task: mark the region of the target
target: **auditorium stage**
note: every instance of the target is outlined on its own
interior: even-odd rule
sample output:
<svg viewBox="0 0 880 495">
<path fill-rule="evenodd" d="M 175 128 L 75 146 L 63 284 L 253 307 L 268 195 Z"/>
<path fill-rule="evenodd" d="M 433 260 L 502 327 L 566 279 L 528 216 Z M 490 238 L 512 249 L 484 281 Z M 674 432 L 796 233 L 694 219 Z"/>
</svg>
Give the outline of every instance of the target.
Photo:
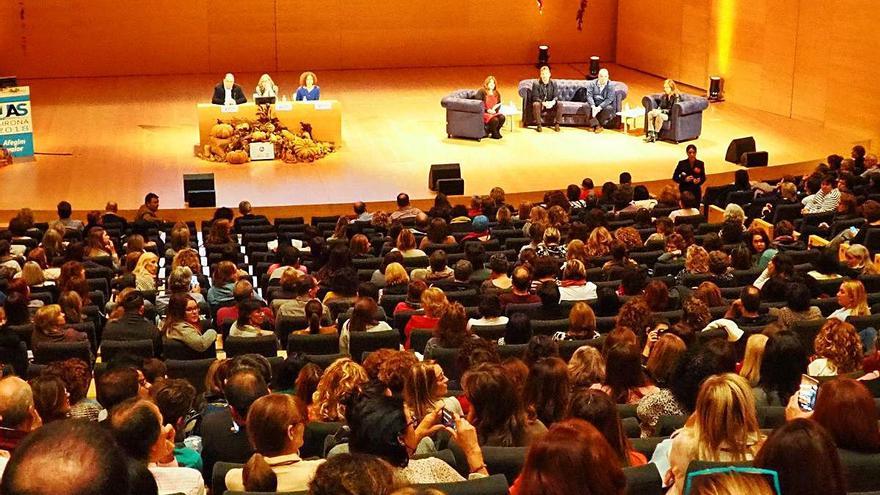
<svg viewBox="0 0 880 495">
<path fill-rule="evenodd" d="M 337 152 L 315 163 L 252 162 L 241 166 L 206 162 L 192 156 L 199 137 L 196 103 L 209 101 L 212 89 L 222 76 L 221 71 L 215 76 L 125 77 L 20 81 L 32 87 L 37 161 L 0 168 L 0 214 L 26 205 L 38 210 L 52 210 L 60 199 L 70 200 L 79 218 L 84 210 L 103 208 L 106 200 L 116 200 L 123 210 L 135 210 L 148 190 L 160 195 L 162 209 L 183 208 L 183 173 L 215 173 L 218 204 L 231 206 L 246 198 L 256 206 L 350 203 L 357 199 L 373 202 L 392 200 L 401 190 L 416 198 L 431 198 L 426 178 L 430 163 L 460 162 L 467 194 L 484 194 L 497 184 L 510 193 L 526 193 L 564 187 L 591 176 L 596 184 L 615 179 L 621 171 L 631 171 L 636 182 L 668 179 L 677 160 L 685 156 L 685 144 L 643 143 L 641 131 L 627 135 L 613 130 L 594 135 L 583 128 L 564 127 L 559 134 L 546 127 L 542 134 L 515 125 L 512 133 L 506 125 L 502 141 L 447 139 L 441 98 L 452 90 L 478 86 L 488 73 L 497 76 L 504 101 L 522 102 L 515 89 L 520 79 L 534 77 L 536 70 L 529 66 L 482 67 L 323 72 L 318 75 L 323 97 L 342 102 L 344 146 Z M 863 137 L 727 103 L 717 103 L 704 112 L 702 137 L 695 141 L 713 183 L 729 178 L 710 175 L 739 168 L 722 160 L 731 139 L 753 134 L 759 149 L 769 151 L 771 165 L 811 162 L 834 152 L 845 152 Z M 662 79 L 611 65 L 611 77 L 629 84 L 629 106 L 641 106 L 641 95 L 661 89 Z M 583 65 L 554 65 L 555 78 L 582 78 Z M 272 74 L 284 93 L 294 91 L 298 73 Z M 241 73 L 236 78 L 249 95 L 259 75 Z"/>
</svg>

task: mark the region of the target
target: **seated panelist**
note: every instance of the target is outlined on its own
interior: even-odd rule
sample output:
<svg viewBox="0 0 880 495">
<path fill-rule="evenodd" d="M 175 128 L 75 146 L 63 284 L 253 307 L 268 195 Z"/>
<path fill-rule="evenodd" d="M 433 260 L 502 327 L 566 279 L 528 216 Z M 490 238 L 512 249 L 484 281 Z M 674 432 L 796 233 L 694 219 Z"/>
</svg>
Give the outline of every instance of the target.
<svg viewBox="0 0 880 495">
<path fill-rule="evenodd" d="M 673 106 L 681 100 L 681 95 L 675 82 L 671 79 L 666 79 L 663 86 L 664 92 L 661 96 L 658 108 L 653 109 L 647 113 L 647 135 L 645 139 L 646 142 L 655 142 L 658 138 L 664 122 L 669 120 L 669 115 Z"/>
<path fill-rule="evenodd" d="M 533 84 L 530 93 L 530 102 L 532 106 L 533 117 L 536 121 L 536 128 L 537 132 L 542 132 L 542 125 L 545 114 L 551 114 L 553 118 L 552 122 L 554 130 L 559 133 L 560 129 L 559 124 L 562 117 L 562 106 L 558 104 L 558 91 L 556 83 L 551 78 L 551 73 L 548 66 L 541 66 L 539 74 L 539 78 Z"/>
<path fill-rule="evenodd" d="M 254 93 L 254 97 L 277 97 L 278 93 L 278 86 L 276 85 L 268 74 L 263 74 L 260 78 Z"/>
<path fill-rule="evenodd" d="M 232 73 L 227 73 L 221 83 L 215 86 L 212 101 L 213 104 L 220 105 L 229 105 L 242 104 L 248 102 L 240 85 L 236 84 Z"/>
<path fill-rule="evenodd" d="M 501 97 L 500 93 L 497 89 L 497 82 L 495 77 L 491 75 L 485 79 L 482 87 L 478 92 L 479 97 L 482 101 L 483 111 L 483 117 L 486 134 L 495 139 L 501 139 L 500 129 L 504 124 L 506 119 L 504 114 L 500 113 L 501 101 Z"/>
<path fill-rule="evenodd" d="M 296 101 L 314 101 L 320 99 L 320 88 L 317 84 L 317 80 L 316 75 L 312 72 L 306 71 L 301 74 L 300 79 L 300 86 L 296 91 L 294 96 Z"/>
<path fill-rule="evenodd" d="M 587 101 L 591 108 L 591 117 L 589 125 L 593 132 L 601 132 L 616 115 L 614 90 L 609 77 L 609 72 L 604 68 L 599 71 L 597 79 L 589 82 L 587 86 Z"/>
</svg>

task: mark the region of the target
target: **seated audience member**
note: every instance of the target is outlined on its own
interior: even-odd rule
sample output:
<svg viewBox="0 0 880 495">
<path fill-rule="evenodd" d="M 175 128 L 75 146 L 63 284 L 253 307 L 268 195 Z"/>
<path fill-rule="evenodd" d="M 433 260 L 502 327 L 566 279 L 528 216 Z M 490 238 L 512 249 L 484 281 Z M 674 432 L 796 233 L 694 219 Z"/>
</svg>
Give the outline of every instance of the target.
<svg viewBox="0 0 880 495">
<path fill-rule="evenodd" d="M 560 305 L 560 290 L 555 281 L 542 283 L 538 289 L 537 294 L 541 301 L 541 305 L 532 312 L 532 319 L 541 320 L 546 320 L 563 319 L 568 317 L 568 310 Z"/>
<path fill-rule="evenodd" d="M 533 336 L 531 321 L 527 314 L 519 312 L 512 314 L 505 328 L 504 336 L 498 339 L 497 345 L 521 345 L 529 343 Z"/>
<path fill-rule="evenodd" d="M 732 373 L 708 377 L 701 386 L 694 413 L 690 416 L 685 426 L 674 435 L 668 456 L 671 472 L 665 473 L 664 478 L 672 480 L 671 493 L 678 494 L 683 491 L 688 464 L 694 460 L 719 461 L 751 461 L 762 445 L 764 437 L 759 428 L 756 416 L 754 400 L 747 382 L 741 377 Z M 728 418 L 723 422 L 719 421 L 720 417 Z"/>
<path fill-rule="evenodd" d="M 90 258 L 97 257 L 110 257 L 114 266 L 119 267 L 120 260 L 114 244 L 106 230 L 100 227 L 92 229 L 89 233 L 88 238 L 88 245 L 85 256 Z"/>
<path fill-rule="evenodd" d="M 133 290 L 124 295 L 119 303 L 124 312 L 120 319 L 107 322 L 102 335 L 102 341 L 119 341 L 152 340 L 154 347 L 154 352 L 160 355 L 161 347 L 161 335 L 157 326 L 145 318 L 145 301 L 140 291 Z"/>
<path fill-rule="evenodd" d="M 274 335 L 274 329 L 266 330 L 262 328 L 267 320 L 262 306 L 259 301 L 252 299 L 242 300 L 238 305 L 238 317 L 231 326 L 229 332 L 229 337 L 252 337 Z"/>
<path fill-rule="evenodd" d="M 765 325 L 772 322 L 775 318 L 768 314 L 760 314 L 761 292 L 755 286 L 747 286 L 742 289 L 740 293 L 740 299 L 734 300 L 724 317 L 733 321 L 739 326 L 758 326 Z"/>
<path fill-rule="evenodd" d="M 443 291 L 438 288 L 432 287 L 424 290 L 421 294 L 420 299 L 421 308 L 425 314 L 415 314 L 409 320 L 404 330 L 405 341 L 404 345 L 406 349 L 410 349 L 410 335 L 413 328 L 432 329 L 436 328 L 441 315 L 447 307 L 449 303 Z"/>
<path fill-rule="evenodd" d="M 419 257 L 427 256 L 425 252 L 416 248 L 416 242 L 412 230 L 405 228 L 400 231 L 400 233 L 397 238 L 396 247 L 391 250 L 394 251 L 399 251 L 404 258 Z"/>
<path fill-rule="evenodd" d="M 591 388 L 600 390 L 608 394 L 616 403 L 625 404 L 636 404 L 644 397 L 658 391 L 657 387 L 651 383 L 649 378 L 645 374 L 641 365 L 641 354 L 637 345 L 631 344 L 620 344 L 612 346 L 606 356 L 606 375 L 605 382 L 600 385 L 595 385 Z"/>
<path fill-rule="evenodd" d="M 278 247 L 277 255 L 278 259 L 277 263 L 271 265 L 267 272 L 270 276 L 270 280 L 281 278 L 284 273 L 288 268 L 292 268 L 298 272 L 304 274 L 308 274 L 308 268 L 301 264 L 301 255 L 300 250 L 293 246 L 287 245 L 283 245 Z"/>
<path fill-rule="evenodd" d="M 213 346 L 217 339 L 217 334 L 214 329 L 202 329 L 199 307 L 195 300 L 187 294 L 175 294 L 170 299 L 167 311 L 167 316 L 162 328 L 163 342 L 166 346 L 169 339 L 181 342 L 191 349 L 197 352 L 205 352 Z"/>
<path fill-rule="evenodd" d="M 394 468 L 387 462 L 381 458 L 373 455 L 341 453 L 330 458 L 319 466 L 313 479 L 310 483 L 308 494 L 313 495 L 391 495 L 398 483 L 395 477 Z"/>
<path fill-rule="evenodd" d="M 4 450 L 14 454 L 18 446 L 29 433 L 41 427 L 43 422 L 36 408 L 32 389 L 26 382 L 14 375 L 0 379 L 0 450 Z"/>
<path fill-rule="evenodd" d="M 824 383 L 820 386 L 813 413 L 807 413 L 801 410 L 797 404 L 797 396 L 790 400 L 786 412 L 787 417 L 809 417 L 828 431 L 838 448 L 865 453 L 880 453 L 880 429 L 878 429 L 878 413 L 871 394 L 862 382 L 848 378 L 841 377 Z"/>
<path fill-rule="evenodd" d="M 736 351 L 730 343 L 720 339 L 715 339 L 701 346 L 689 348 L 679 362 L 668 386 L 643 398 L 637 406 L 637 415 L 639 419 L 643 437 L 654 436 L 660 416 L 689 414 L 694 411 L 700 385 L 707 377 L 718 374 L 734 372 L 737 364 Z"/>
<path fill-rule="evenodd" d="M 308 410 L 310 421 L 334 422 L 344 422 L 346 417 L 344 400 L 354 391 L 369 381 L 366 369 L 349 358 L 340 358 L 333 362 L 324 372 L 313 395 L 313 401 Z"/>
<path fill-rule="evenodd" d="M 296 298 L 283 303 L 278 307 L 277 314 L 278 317 L 298 318 L 305 318 L 305 305 L 311 300 L 315 300 L 319 287 L 314 277 L 307 275 L 297 277 L 295 285 Z M 322 324 L 327 325 L 331 324 L 331 316 L 329 308 L 322 303 Z"/>
<path fill-rule="evenodd" d="M 231 221 L 226 219 L 219 219 L 212 222 L 209 232 L 204 241 L 204 246 L 208 252 L 219 252 L 227 247 L 238 248 L 238 243 L 233 237 L 233 226 Z"/>
<path fill-rule="evenodd" d="M 69 395 L 65 389 L 65 385 L 61 378 L 53 374 L 45 373 L 37 377 L 30 380 L 29 385 L 32 391 L 34 403 L 36 409 L 43 423 L 46 424 L 56 421 L 65 419 L 69 417 L 70 409 Z"/>
<path fill-rule="evenodd" d="M 204 467 L 203 474 L 209 480 L 216 462 L 229 462 L 243 464 L 253 455 L 254 451 L 248 440 L 248 412 L 252 404 L 261 397 L 269 394 L 268 387 L 260 372 L 252 368 L 243 366 L 231 372 L 223 388 L 224 395 L 229 405 L 204 416 L 201 426 L 201 433 L 203 440 L 202 458 Z"/>
<path fill-rule="evenodd" d="M 156 277 L 158 273 L 158 256 L 150 252 L 145 252 L 139 256 L 136 265 L 132 271 L 136 278 L 136 286 L 139 291 L 156 291 Z"/>
<path fill-rule="evenodd" d="M 570 323 L 567 332 L 563 333 L 558 333 L 553 337 L 562 340 L 587 340 L 597 338 L 599 335 L 596 325 L 596 317 L 592 308 L 586 303 L 581 301 L 574 304 L 570 312 L 569 317 Z"/>
<path fill-rule="evenodd" d="M 263 215 L 254 214 L 252 204 L 248 201 L 241 201 L 238 206 L 239 216 L 234 219 L 234 228 L 235 232 L 241 232 L 242 228 L 243 222 L 248 222 L 265 220 L 268 223 L 268 219 Z"/>
<path fill-rule="evenodd" d="M 674 221 L 679 216 L 692 216 L 701 215 L 699 208 L 698 210 L 699 204 L 698 200 L 690 191 L 686 191 L 681 194 L 680 204 L 679 202 L 680 208 L 671 212 L 668 217 Z"/>
<path fill-rule="evenodd" d="M 317 84 L 317 76 L 312 72 L 306 71 L 301 74 L 299 80 L 300 85 L 293 96 L 296 101 L 315 101 L 320 99 L 320 88 Z"/>
<path fill-rule="evenodd" d="M 216 267 L 212 275 L 211 288 L 208 290 L 207 299 L 212 308 L 217 308 L 230 303 L 234 300 L 233 291 L 239 276 L 237 267 L 232 261 L 221 261 Z"/>
<path fill-rule="evenodd" d="M 643 356 L 647 353 L 646 371 L 650 379 L 659 387 L 667 388 L 671 385 L 672 379 L 681 360 L 687 349 L 685 342 L 678 336 L 672 333 L 665 322 L 659 322 L 648 334 L 643 352 Z"/>
<path fill-rule="evenodd" d="M 648 464 L 645 455 L 635 450 L 627 437 L 623 428 L 616 404 L 602 391 L 583 389 L 573 391 L 566 414 L 567 418 L 577 418 L 588 422 L 596 427 L 614 451 L 614 456 L 623 467 L 634 467 Z"/>
<path fill-rule="evenodd" d="M 148 389 L 140 383 L 146 384 L 146 380 L 141 376 L 139 371 L 131 367 L 122 366 L 115 368 L 109 369 L 96 376 L 95 382 L 97 402 L 103 407 L 97 418 L 102 421 L 106 419 L 106 415 L 113 407 L 130 398 L 148 398 Z"/>
<path fill-rule="evenodd" d="M 214 88 L 212 99 L 212 104 L 228 106 L 229 105 L 240 105 L 246 103 L 247 99 L 240 85 L 236 84 L 233 73 L 227 73 L 221 83 L 217 84 Z"/>
<path fill-rule="evenodd" d="M 143 222 L 150 223 L 161 223 L 164 221 L 157 216 L 159 205 L 159 196 L 154 193 L 150 192 L 145 197 L 143 206 L 142 204 L 136 213 L 134 220 L 135 223 Z"/>
<path fill-rule="evenodd" d="M 537 295 L 530 292 L 532 283 L 530 271 L 528 267 L 520 265 L 513 269 L 511 280 L 511 291 L 504 293 L 499 296 L 499 301 L 504 308 L 509 304 L 529 304 L 542 302 Z"/>
<path fill-rule="evenodd" d="M 227 472 L 225 482 L 228 490 L 267 491 L 294 491 L 306 489 L 323 460 L 302 460 L 297 453 L 302 444 L 307 418 L 301 418 L 294 398 L 284 394 L 269 394 L 258 399 L 252 404 L 248 412 L 248 439 L 256 452 L 245 465 L 243 469 L 233 469 Z"/>
<path fill-rule="evenodd" d="M 393 309 L 392 315 L 395 315 L 401 312 L 421 312 L 422 310 L 421 296 L 428 288 L 426 283 L 421 280 L 413 280 L 408 283 L 405 301 L 398 302 Z"/>
<path fill-rule="evenodd" d="M 846 491 L 846 482 L 837 448 L 831 435 L 817 422 L 801 418 L 788 422 L 777 428 L 771 433 L 754 459 L 754 467 L 777 471 L 782 494 L 794 493 L 806 495 L 844 495 Z"/>
<path fill-rule="evenodd" d="M 430 358 L 435 348 L 459 348 L 467 338 L 479 338 L 469 330 L 467 326 L 467 314 L 463 306 L 457 302 L 448 305 L 443 311 L 434 329 L 433 335 L 426 344 L 424 352 L 425 357 Z"/>
<path fill-rule="evenodd" d="M 391 328 L 386 321 L 379 321 L 376 319 L 377 307 L 375 300 L 367 297 L 358 299 L 354 306 L 351 317 L 343 324 L 340 330 L 339 341 L 340 354 L 349 355 L 349 345 L 351 333 L 356 332 L 370 332 L 389 331 Z"/>
<path fill-rule="evenodd" d="M 478 215 L 473 218 L 471 228 L 471 232 L 467 234 L 461 239 L 461 243 L 472 241 L 479 241 L 484 242 L 489 240 L 491 236 L 488 218 L 484 215 Z"/>
<path fill-rule="evenodd" d="M 168 302 L 172 294 L 181 293 L 188 293 L 199 305 L 206 304 L 206 301 L 200 290 L 200 285 L 197 278 L 189 267 L 185 266 L 179 266 L 174 268 L 168 278 L 166 293 L 156 297 L 155 309 L 159 315 L 164 316 L 166 311 Z"/>
<path fill-rule="evenodd" d="M 407 370 L 404 376 L 403 396 L 407 407 L 419 421 L 435 410 L 443 409 L 463 417 L 462 405 L 456 397 L 447 397 L 448 387 L 448 380 L 439 364 L 429 360 L 416 363 Z"/>
<path fill-rule="evenodd" d="M 92 372 L 90 366 L 84 361 L 74 358 L 61 361 L 52 362 L 47 366 L 46 373 L 60 377 L 64 384 L 65 390 L 69 396 L 68 400 L 71 406 L 70 413 L 70 418 L 80 418 L 97 421 L 101 407 L 98 402 L 86 396 L 92 379 Z"/>
<path fill-rule="evenodd" d="M 861 366 L 863 355 L 862 343 L 858 333 L 852 325 L 835 318 L 829 318 L 814 339 L 815 359 L 808 365 L 808 374 L 812 376 L 827 376 L 847 374 L 859 370 Z"/>
<path fill-rule="evenodd" d="M 444 218 L 435 216 L 430 222 L 429 227 L 427 228 L 425 237 L 421 241 L 419 247 L 420 249 L 424 249 L 429 245 L 433 244 L 437 245 L 441 244 L 446 245 L 456 244 L 455 238 L 450 234 L 448 224 Z"/>
<path fill-rule="evenodd" d="M 187 418 L 191 413 L 196 396 L 196 390 L 190 383 L 183 379 L 164 379 L 150 389 L 150 397 L 160 410 L 165 425 L 170 425 L 175 431 L 174 448 L 171 456 L 164 460 L 160 461 L 160 465 L 167 465 L 176 461 L 179 466 L 192 468 L 201 471 L 203 466 L 200 453 L 186 445 L 184 441 Z"/>
<path fill-rule="evenodd" d="M 65 316 L 58 304 L 52 304 L 38 309 L 33 318 L 34 329 L 31 338 L 31 345 L 34 349 L 45 343 L 87 341 L 88 339 L 85 333 L 66 327 L 66 323 Z"/>
<path fill-rule="evenodd" d="M 566 255 L 566 245 L 560 243 L 561 239 L 561 235 L 559 231 L 556 227 L 547 227 L 544 231 L 542 240 L 536 247 L 537 256 L 548 256 L 563 259 Z"/>
<path fill-rule="evenodd" d="M 522 471 L 510 492 L 519 495 L 560 495 L 576 493 L 618 495 L 624 494 L 627 482 L 617 455 L 600 430 L 582 419 L 571 418 L 552 426 L 546 434 L 534 442 L 529 449 Z"/>
<path fill-rule="evenodd" d="M 605 379 L 605 361 L 597 348 L 590 346 L 581 346 L 574 353 L 568 363 L 569 380 L 571 384 L 573 394 L 582 389 L 589 389 L 593 384 L 602 383 Z"/>
<path fill-rule="evenodd" d="M 538 419 L 530 419 L 526 413 L 524 405 L 511 378 L 503 367 L 497 364 L 484 363 L 474 366 L 462 376 L 461 384 L 471 408 L 468 417 L 472 418 L 480 445 L 509 447 L 518 446 L 527 446 L 546 432 L 546 428 Z"/>
<path fill-rule="evenodd" d="M 306 303 L 305 310 L 305 319 L 308 325 L 306 328 L 294 331 L 291 333 L 295 335 L 318 334 L 338 334 L 338 330 L 335 324 L 322 326 L 322 322 L 325 320 L 324 307 L 320 301 L 315 299 Z"/>
<path fill-rule="evenodd" d="M 850 316 L 866 316 L 871 314 L 867 301 L 867 296 L 865 288 L 862 282 L 858 280 L 845 280 L 841 284 L 837 294 L 837 299 L 841 307 L 828 317 L 844 321 Z"/>
<path fill-rule="evenodd" d="M 539 358 L 530 368 L 525 384 L 523 397 L 529 408 L 543 424 L 550 425 L 563 419 L 569 406 L 570 396 L 570 388 L 568 372 L 565 361 L 557 357 Z"/>
<path fill-rule="evenodd" d="M 789 287 L 793 285 L 798 285 L 806 288 L 809 298 L 809 290 L 806 280 L 795 271 L 793 260 L 790 255 L 784 252 L 778 252 L 772 257 L 763 271 L 752 285 L 760 289 L 762 300 L 766 302 L 781 301 L 786 300 Z"/>
<path fill-rule="evenodd" d="M 503 315 L 503 312 L 498 294 L 489 294 L 482 295 L 478 306 L 480 318 L 472 318 L 468 320 L 467 324 L 468 330 L 474 330 L 474 327 L 505 325 L 508 323 L 508 317 Z"/>
<path fill-rule="evenodd" d="M 597 286 L 593 283 L 586 280 L 586 269 L 583 263 L 578 260 L 569 260 L 566 264 L 563 273 L 563 277 L 558 289 L 560 294 L 560 301 L 577 301 L 592 300 L 597 298 Z"/>
<path fill-rule="evenodd" d="M 492 255 L 488 265 L 491 272 L 487 280 L 482 283 L 480 289 L 482 293 L 495 292 L 506 292 L 510 290 L 512 285 L 512 281 L 508 275 L 509 263 L 505 255 L 500 253 Z"/>
<path fill-rule="evenodd" d="M 809 214 L 821 213 L 835 211 L 838 205 L 841 196 L 840 192 L 835 186 L 835 178 L 831 175 L 826 175 L 821 180 L 820 190 L 811 197 L 809 197 L 809 201 L 805 198 L 804 208 L 802 209 L 802 213 Z"/>
<path fill-rule="evenodd" d="M 845 255 L 846 259 L 845 262 L 848 267 L 860 275 L 876 275 L 880 274 L 880 267 L 874 264 L 868 250 L 865 246 L 857 244 L 853 244 L 846 250 Z"/>
<path fill-rule="evenodd" d="M 765 346 L 759 369 L 760 373 L 759 381 L 752 389 L 757 406 L 784 406 L 792 395 L 796 394 L 799 386 L 802 374 L 807 372 L 808 356 L 799 338 L 792 331 L 782 330 L 770 335 Z"/>
<path fill-rule="evenodd" d="M 445 428 L 440 422 L 440 410 L 431 411 L 418 424 L 413 419 L 412 413 L 405 408 L 402 399 L 366 392 L 357 392 L 348 397 L 345 416 L 350 429 L 349 446 L 352 453 L 372 454 L 390 463 L 395 469 L 396 478 L 406 483 L 436 483 L 465 481 L 464 477 L 453 468 L 438 458 L 410 459 L 421 439 Z M 474 427 L 463 417 L 454 417 L 455 429 L 447 429 L 463 451 L 472 478 L 488 475 Z"/>
<path fill-rule="evenodd" d="M 150 494 L 145 489 L 132 490 L 126 453 L 116 445 L 110 432 L 96 424 L 84 421 L 60 421 L 40 428 L 22 442 L 6 466 L 0 486 L 1 493 L 40 495 L 105 495 Z M 152 481 L 152 493 L 156 493 L 156 482 Z"/>
<path fill-rule="evenodd" d="M 405 193 L 399 193 L 396 200 L 398 209 L 390 213 L 389 218 L 392 222 L 415 218 L 422 211 L 415 207 L 411 206 L 409 196 Z"/>
<path fill-rule="evenodd" d="M 70 203 L 66 201 L 60 201 L 57 206 L 57 212 L 59 219 L 59 223 L 68 231 L 82 232 L 84 227 L 82 220 L 75 220 L 71 218 L 72 212 L 72 207 Z"/>
<path fill-rule="evenodd" d="M 185 467 L 159 467 L 158 463 L 162 462 L 169 457 L 173 458 L 174 440 L 174 428 L 170 425 L 165 425 L 159 408 L 153 403 L 147 400 L 132 398 L 121 403 L 112 410 L 108 419 L 109 429 L 117 443 L 134 461 L 146 465 L 153 475 L 160 494 L 184 493 L 190 495 L 201 494 L 205 492 L 204 480 L 198 471 Z"/>
<path fill-rule="evenodd" d="M 786 301 L 786 305 L 780 308 L 770 308 L 768 314 L 777 318 L 775 325 L 779 330 L 789 330 L 797 321 L 809 321 L 823 319 L 823 315 L 818 307 L 810 305 L 810 291 L 806 285 L 797 283 L 791 283 L 787 285 Z"/>
<path fill-rule="evenodd" d="M 380 298 L 385 295 L 399 295 L 407 293 L 410 281 L 409 275 L 401 263 L 394 262 L 387 265 L 384 272 L 384 286 L 381 290 L 380 294 Z"/>
</svg>

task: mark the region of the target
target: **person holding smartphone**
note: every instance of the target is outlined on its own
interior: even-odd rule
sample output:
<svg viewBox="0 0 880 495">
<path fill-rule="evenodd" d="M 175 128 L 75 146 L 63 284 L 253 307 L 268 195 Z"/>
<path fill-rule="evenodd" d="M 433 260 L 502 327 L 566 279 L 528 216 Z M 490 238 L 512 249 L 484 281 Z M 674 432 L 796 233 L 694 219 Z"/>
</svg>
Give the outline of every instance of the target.
<svg viewBox="0 0 880 495">
<path fill-rule="evenodd" d="M 494 139 L 501 139 L 500 129 L 502 128 L 506 120 L 505 115 L 499 112 L 502 102 L 500 93 L 497 89 L 497 83 L 496 79 L 493 75 L 489 75 L 485 80 L 481 88 L 478 92 L 478 96 L 482 102 L 483 114 L 483 119 L 487 135 Z"/>
</svg>

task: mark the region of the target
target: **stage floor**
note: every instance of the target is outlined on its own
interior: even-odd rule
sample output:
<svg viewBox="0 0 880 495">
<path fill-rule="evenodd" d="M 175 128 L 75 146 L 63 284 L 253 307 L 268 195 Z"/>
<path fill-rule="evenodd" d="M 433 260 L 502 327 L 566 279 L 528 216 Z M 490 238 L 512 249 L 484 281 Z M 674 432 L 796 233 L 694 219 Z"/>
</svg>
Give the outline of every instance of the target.
<svg viewBox="0 0 880 495">
<path fill-rule="evenodd" d="M 234 205 L 244 198 L 259 206 L 349 203 L 354 200 L 388 201 L 404 190 L 414 198 L 430 198 L 426 177 L 431 163 L 460 162 L 467 194 L 485 194 L 496 184 L 511 193 L 557 189 L 590 176 L 597 185 L 630 170 L 635 182 L 668 179 L 676 162 L 685 156 L 685 144 L 643 143 L 641 131 L 627 135 L 613 130 L 594 135 L 583 128 L 564 127 L 560 133 L 520 128 L 518 117 L 511 133 L 506 125 L 502 141 L 447 139 L 441 98 L 454 89 L 478 86 L 488 73 L 497 76 L 504 101 L 522 102 L 515 90 L 519 80 L 535 76 L 533 66 L 483 67 L 324 72 L 318 75 L 323 97 L 341 101 L 343 114 L 343 148 L 316 163 L 252 162 L 243 166 L 205 162 L 193 156 L 193 147 L 198 141 L 196 103 L 208 101 L 220 75 L 70 79 L 22 81 L 32 87 L 36 145 L 37 161 L 0 168 L 0 211 L 29 206 L 37 210 L 53 210 L 60 199 L 69 200 L 77 211 L 102 208 L 107 200 L 117 201 L 121 209 L 136 209 L 148 190 L 160 195 L 162 208 L 183 208 L 182 174 L 214 172 L 219 205 Z M 730 139 L 753 135 L 760 150 L 768 150 L 772 166 L 811 161 L 835 152 L 846 152 L 860 137 L 729 103 L 717 103 L 704 112 L 702 137 L 695 142 L 710 174 L 735 170 L 736 166 L 722 161 Z M 640 106 L 642 95 L 659 91 L 662 79 L 610 65 L 612 78 L 629 84 L 629 106 Z M 298 74 L 286 73 L 272 75 L 283 92 L 293 92 Z M 552 74 L 558 78 L 581 78 L 582 66 L 558 65 Z M 259 75 L 238 73 L 238 80 L 248 94 Z"/>
</svg>

